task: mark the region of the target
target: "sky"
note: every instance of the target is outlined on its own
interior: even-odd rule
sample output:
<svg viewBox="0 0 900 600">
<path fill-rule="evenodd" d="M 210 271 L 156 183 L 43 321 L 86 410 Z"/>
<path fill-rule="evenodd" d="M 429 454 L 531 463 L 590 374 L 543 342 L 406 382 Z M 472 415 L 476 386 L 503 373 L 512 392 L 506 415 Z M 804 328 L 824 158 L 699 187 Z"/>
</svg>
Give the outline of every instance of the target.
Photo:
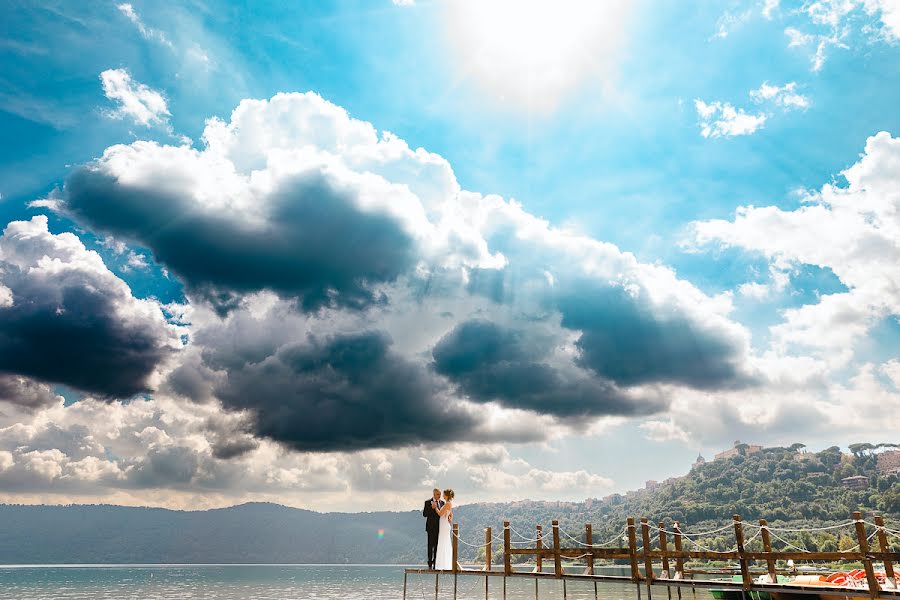
<svg viewBox="0 0 900 600">
<path fill-rule="evenodd" d="M 0 501 L 21 503 L 108 503 L 200 509 L 262 499 L 325 512 L 415 508 L 434 486 L 455 488 L 458 502 L 600 497 L 687 472 L 693 460 L 742 442 L 821 448 L 858 442 L 896 442 L 900 424 L 900 151 L 900 6 L 897 0 L 646 2 L 366 0 L 358 2 L 5 2 L 0 36 Z"/>
</svg>

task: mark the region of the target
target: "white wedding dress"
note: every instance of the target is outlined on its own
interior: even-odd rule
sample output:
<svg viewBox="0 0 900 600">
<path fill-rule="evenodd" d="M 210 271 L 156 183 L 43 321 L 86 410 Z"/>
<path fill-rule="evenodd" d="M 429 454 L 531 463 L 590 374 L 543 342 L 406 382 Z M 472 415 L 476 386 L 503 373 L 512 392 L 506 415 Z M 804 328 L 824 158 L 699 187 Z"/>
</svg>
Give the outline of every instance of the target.
<svg viewBox="0 0 900 600">
<path fill-rule="evenodd" d="M 440 518 L 439 525 L 439 531 L 437 548 L 436 552 L 435 567 L 436 570 L 452 570 L 452 545 L 451 538 L 452 527 L 449 519 L 449 515 L 452 509 L 452 505 L 449 510 Z"/>
</svg>

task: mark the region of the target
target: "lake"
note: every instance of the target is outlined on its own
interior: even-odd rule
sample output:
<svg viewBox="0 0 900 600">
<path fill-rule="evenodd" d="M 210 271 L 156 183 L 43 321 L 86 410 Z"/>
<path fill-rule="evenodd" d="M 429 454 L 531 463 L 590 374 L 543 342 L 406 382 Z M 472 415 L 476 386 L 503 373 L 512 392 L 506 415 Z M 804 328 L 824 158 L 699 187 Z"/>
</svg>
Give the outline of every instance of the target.
<svg viewBox="0 0 900 600">
<path fill-rule="evenodd" d="M 399 600 L 402 596 L 403 566 L 329 565 L 75 565 L 71 566 L 0 566 L 0 600 L 108 600 L 115 599 L 168 600 L 172 599 L 263 600 L 313 599 L 356 600 Z M 434 576 L 410 575 L 407 597 L 412 600 L 432 600 L 434 596 Z M 602 600 L 637 600 L 635 585 L 600 583 L 599 588 Z M 484 599 L 484 579 L 474 577 L 459 577 L 458 599 Z M 507 579 L 507 597 L 511 599 L 534 599 L 534 582 L 530 580 Z M 593 585 L 587 582 L 568 582 L 567 595 L 569 599 L 594 598 Z M 540 599 L 562 599 L 562 583 L 557 581 L 540 581 Z M 439 598 L 452 600 L 453 577 L 441 577 Z M 502 579 L 491 578 L 490 598 L 502 598 Z M 667 600 L 666 588 L 654 588 L 653 598 Z M 711 595 L 698 590 L 696 600 L 711 600 Z M 683 591 L 684 600 L 694 600 L 691 591 Z M 641 600 L 647 598 L 644 587 Z"/>
</svg>

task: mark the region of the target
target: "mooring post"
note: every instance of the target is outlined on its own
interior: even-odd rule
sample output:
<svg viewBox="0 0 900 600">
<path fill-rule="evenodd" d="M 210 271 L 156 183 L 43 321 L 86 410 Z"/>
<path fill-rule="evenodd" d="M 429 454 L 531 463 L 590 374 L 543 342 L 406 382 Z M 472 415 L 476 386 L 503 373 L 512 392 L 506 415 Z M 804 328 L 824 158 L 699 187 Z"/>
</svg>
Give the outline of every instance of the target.
<svg viewBox="0 0 900 600">
<path fill-rule="evenodd" d="M 871 558 L 867 555 L 869 551 L 865 527 L 861 512 L 853 512 L 853 518 L 858 539 L 860 552 L 864 555 L 863 562 L 869 588 L 870 597 L 876 598 L 880 589 L 877 580 L 875 576 Z"/>
<path fill-rule="evenodd" d="M 633 517 L 627 517 L 627 534 L 629 547 L 629 551 L 632 581 L 639 584 L 640 580 L 640 575 L 638 567 L 637 556 L 635 521 Z M 638 590 L 640 587 L 638 584 Z"/>
<path fill-rule="evenodd" d="M 650 553 L 651 547 L 648 518 L 642 516 L 641 520 L 642 540 L 642 547 L 645 566 L 645 575 L 648 594 L 648 598 L 652 597 L 651 585 L 654 578 L 652 560 Z"/>
<path fill-rule="evenodd" d="M 543 548 L 543 540 L 542 525 L 536 525 L 536 549 L 540 552 Z M 542 561 L 543 557 L 541 553 L 539 552 L 536 559 L 536 568 L 537 572 L 542 572 Z"/>
<path fill-rule="evenodd" d="M 761 530 L 761 535 L 764 552 L 768 553 L 772 553 L 772 549 L 769 529 L 768 528 L 768 524 L 766 519 L 760 519 L 759 523 Z M 777 583 L 778 581 L 776 567 L 776 562 L 774 558 L 770 557 L 766 558 L 768 576 L 770 583 Z"/>
<path fill-rule="evenodd" d="M 742 579 L 742 592 L 751 589 L 752 585 L 752 579 L 749 570 L 749 563 L 745 556 L 744 543 L 744 538 L 741 517 L 735 514 L 733 517 L 733 523 L 737 550 L 739 557 L 739 562 Z"/>
<path fill-rule="evenodd" d="M 510 523 L 504 520 L 504 576 L 508 575 L 512 572 L 511 563 L 511 538 Z"/>
<path fill-rule="evenodd" d="M 485 571 L 490 571 L 492 567 L 491 563 L 492 561 L 492 530 L 490 526 L 485 529 Z"/>
<path fill-rule="evenodd" d="M 662 553 L 662 569 L 665 574 L 666 578 L 671 578 L 670 566 L 667 554 L 667 536 L 664 522 L 658 523 L 659 537 L 660 550 Z"/>
<path fill-rule="evenodd" d="M 671 576 L 669 561 L 667 554 L 667 540 L 664 521 L 657 524 L 658 526 L 660 550 L 662 554 L 662 572 L 665 573 L 665 578 L 670 580 Z M 671 587 L 667 585 L 667 593 L 669 600 L 671 600 Z"/>
<path fill-rule="evenodd" d="M 458 561 L 458 551 L 459 531 L 459 527 L 458 523 L 453 523 L 452 526 L 451 545 L 452 555 L 452 570 L 454 574 L 458 572 L 459 568 Z"/>
<path fill-rule="evenodd" d="M 562 577 L 563 572 L 561 562 L 560 545 L 559 524 L 558 520 L 552 520 L 552 530 L 554 549 L 554 559 L 555 577 Z"/>
<path fill-rule="evenodd" d="M 434 588 L 435 600 L 438 600 L 439 594 L 439 575 L 437 572 L 435 575 L 435 583 Z"/>
<path fill-rule="evenodd" d="M 587 570 L 589 575 L 594 575 L 594 560 L 593 547 L 592 524 L 585 524 L 585 542 L 587 546 L 587 551 L 591 553 L 588 559 L 588 563 Z"/>
<path fill-rule="evenodd" d="M 406 600 L 407 596 L 407 587 L 408 573 L 404 572 L 403 587 L 403 600 Z"/>
<path fill-rule="evenodd" d="M 680 527 L 680 523 L 676 521 L 674 524 L 674 543 L 675 549 L 678 554 L 676 559 L 675 576 L 676 579 L 684 579 L 684 560 L 680 554 L 682 551 L 682 533 Z M 680 586 L 679 589 L 678 587 L 680 597 Z"/>
<path fill-rule="evenodd" d="M 884 528 L 884 520 L 882 516 L 875 516 L 874 519 L 875 523 L 878 528 L 877 535 L 879 542 L 879 546 L 882 553 L 888 553 L 891 551 Z M 897 585 L 892 561 L 886 558 L 883 561 L 885 572 L 886 582 L 896 589 Z"/>
<path fill-rule="evenodd" d="M 506 600 L 507 596 L 507 578 L 504 574 L 503 581 L 503 600 Z"/>
<path fill-rule="evenodd" d="M 567 597 L 567 587 L 566 580 L 564 579 L 562 580 L 563 594 L 563 599 L 565 600 Z"/>
<path fill-rule="evenodd" d="M 542 571 L 542 565 L 543 557 L 541 552 L 543 549 L 543 538 L 542 525 L 536 525 L 536 548 L 538 552 L 536 556 L 536 572 L 541 573 Z M 537 577 L 534 582 L 535 586 L 535 599 L 539 600 L 539 580 Z"/>
<path fill-rule="evenodd" d="M 454 573 L 453 595 L 453 599 L 455 600 L 457 599 L 458 583 L 458 573 Z"/>
</svg>

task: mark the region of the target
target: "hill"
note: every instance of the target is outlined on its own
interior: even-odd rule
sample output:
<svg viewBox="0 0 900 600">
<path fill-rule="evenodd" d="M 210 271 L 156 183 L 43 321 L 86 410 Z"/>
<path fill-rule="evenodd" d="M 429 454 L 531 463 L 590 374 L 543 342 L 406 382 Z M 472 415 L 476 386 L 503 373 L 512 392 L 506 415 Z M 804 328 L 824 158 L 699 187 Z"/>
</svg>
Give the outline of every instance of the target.
<svg viewBox="0 0 900 600">
<path fill-rule="evenodd" d="M 189 511 L 98 505 L 47 506 L 0 505 L 0 564 L 53 563 L 420 563 L 424 554 L 424 525 L 418 507 L 406 512 L 321 513 L 264 503 L 251 503 L 217 510 Z M 766 518 L 773 524 L 819 525 L 846 522 L 854 510 L 878 511 L 896 523 L 900 520 L 900 480 L 896 475 L 882 476 L 877 473 L 875 447 L 857 443 L 847 455 L 834 446 L 818 453 L 802 453 L 802 444 L 786 448 L 767 448 L 696 466 L 687 476 L 669 480 L 656 488 L 581 502 L 538 502 L 464 504 L 455 510 L 464 540 L 480 544 L 484 527 L 493 526 L 499 550 L 503 520 L 509 520 L 515 529 L 529 536 L 537 523 L 549 528 L 550 519 L 559 519 L 564 530 L 579 537 L 585 523 L 593 523 L 596 542 L 612 539 L 621 531 L 627 516 L 647 516 L 654 521 L 680 521 L 686 530 L 700 530 L 727 523 L 736 512 L 747 520 Z M 810 536 L 793 536 L 790 541 L 825 550 L 855 543 L 827 531 Z M 844 488 L 840 480 L 853 474 L 869 477 L 869 488 L 857 490 Z M 702 541 L 706 546 L 722 550 L 733 545 L 728 533 Z M 462 558 L 475 558 L 472 548 L 460 546 Z"/>
</svg>

